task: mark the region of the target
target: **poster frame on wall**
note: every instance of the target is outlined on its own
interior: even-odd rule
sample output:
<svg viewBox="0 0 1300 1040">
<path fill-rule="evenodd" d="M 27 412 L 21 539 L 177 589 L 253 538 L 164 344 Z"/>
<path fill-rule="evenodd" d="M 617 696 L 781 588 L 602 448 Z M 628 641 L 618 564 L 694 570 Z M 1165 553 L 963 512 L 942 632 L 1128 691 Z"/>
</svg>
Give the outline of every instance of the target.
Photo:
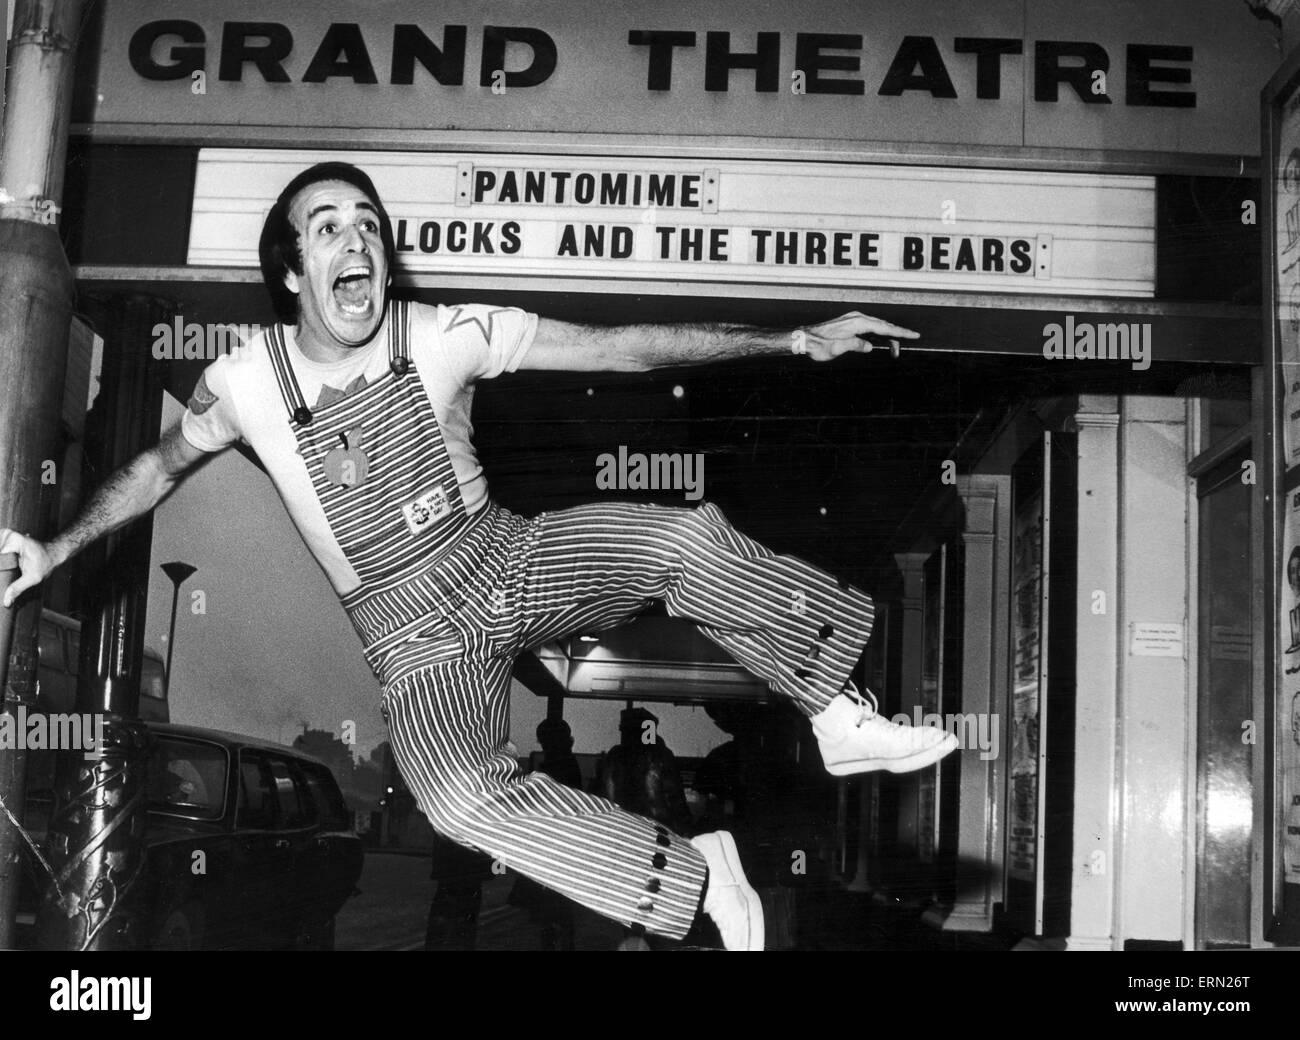
<svg viewBox="0 0 1300 1040">
<path fill-rule="evenodd" d="M 1028 935 L 1062 938 L 1070 933 L 1073 856 L 1072 845 L 1075 784 L 1074 756 L 1076 687 L 1078 507 L 1078 438 L 1073 432 L 1045 428 L 1012 468 L 1013 530 L 1026 521 L 1022 511 L 1037 498 L 1036 512 L 1036 576 L 1015 573 L 1021 538 L 1013 533 L 1011 587 L 1008 598 L 1007 717 L 1012 720 L 1005 792 L 1004 921 Z M 1027 790 L 1035 822 L 1032 828 L 1033 862 L 1018 871 L 1014 868 L 1017 754 L 1023 775 L 1034 778 Z M 1033 700 L 1036 735 L 1017 750 L 1016 717 L 1025 715 L 1017 706 L 1017 684 L 1022 677 L 1022 695 Z M 1034 636 L 1036 653 L 1022 661 L 1016 658 L 1020 635 L 1016 612 L 1024 607 L 1036 614 Z M 1027 819 L 1026 805 L 1020 806 L 1020 819 Z M 1018 677 L 1021 664 L 1029 669 Z"/>
<path fill-rule="evenodd" d="M 1291 727 L 1287 714 L 1286 650 L 1279 624 L 1289 617 L 1291 591 L 1284 572 L 1288 557 L 1284 546 L 1286 506 L 1300 490 L 1300 322 L 1300 48 L 1289 54 L 1261 94 L 1262 161 L 1261 178 L 1265 361 L 1258 418 L 1261 457 L 1267 460 L 1258 489 L 1262 522 L 1260 557 L 1264 580 L 1262 641 L 1256 654 L 1261 732 L 1255 769 L 1257 849 L 1261 872 L 1257 910 L 1267 941 L 1289 943 L 1300 941 L 1300 880 L 1288 882 L 1287 825 L 1290 801 L 1300 798 L 1300 746 L 1290 747 Z"/>
<path fill-rule="evenodd" d="M 1045 759 L 1044 754 L 1049 648 L 1047 639 L 1049 578 L 1048 569 L 1051 524 L 1050 433 L 1045 432 L 1017 463 L 1013 475 L 1013 566 L 1009 602 L 1011 639 L 1009 644 L 1007 717 L 1013 721 L 1006 795 L 1006 905 L 1007 920 L 1033 936 L 1044 934 L 1044 830 Z M 1024 742 L 1016 735 L 1024 707 L 1032 707 L 1034 739 Z M 1016 845 L 1017 837 L 1028 838 L 1033 862 L 1026 868 L 1016 868 L 1024 857 Z M 1027 804 L 1018 801 L 1017 775 L 1030 786 Z M 1032 534 L 1026 547 L 1020 529 L 1027 513 Z M 1031 672 L 1020 675 L 1020 650 L 1026 651 Z M 1031 632 L 1032 646 L 1019 646 L 1021 629 Z M 1020 612 L 1027 612 L 1033 624 L 1022 626 Z M 1029 696 L 1033 705 L 1019 706 L 1019 696 Z M 1027 825 L 1032 834 L 1021 834 Z"/>
</svg>

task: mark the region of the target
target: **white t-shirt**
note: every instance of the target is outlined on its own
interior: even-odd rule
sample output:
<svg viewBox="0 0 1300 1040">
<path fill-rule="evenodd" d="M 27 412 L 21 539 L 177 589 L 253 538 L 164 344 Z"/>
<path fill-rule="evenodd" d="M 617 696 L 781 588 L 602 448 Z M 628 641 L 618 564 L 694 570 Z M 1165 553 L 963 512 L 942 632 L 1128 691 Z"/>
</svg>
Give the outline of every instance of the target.
<svg viewBox="0 0 1300 1040">
<path fill-rule="evenodd" d="M 205 452 L 216 452 L 241 439 L 259 456 L 306 544 L 340 596 L 355 590 L 361 583 L 331 531 L 298 448 L 271 363 L 265 332 L 206 367 L 182 418 L 182 433 L 193 446 Z M 487 484 L 472 444 L 471 408 L 475 381 L 517 369 L 535 337 L 537 317 L 520 309 L 471 304 L 434 307 L 411 303 L 409 354 L 438 420 L 468 514 L 473 515 L 488 503 Z M 297 380 L 309 408 L 336 398 L 378 378 L 390 378 L 386 317 L 384 325 L 368 344 L 343 361 L 326 364 L 309 361 L 297 347 L 292 327 L 286 329 L 285 340 Z"/>
</svg>

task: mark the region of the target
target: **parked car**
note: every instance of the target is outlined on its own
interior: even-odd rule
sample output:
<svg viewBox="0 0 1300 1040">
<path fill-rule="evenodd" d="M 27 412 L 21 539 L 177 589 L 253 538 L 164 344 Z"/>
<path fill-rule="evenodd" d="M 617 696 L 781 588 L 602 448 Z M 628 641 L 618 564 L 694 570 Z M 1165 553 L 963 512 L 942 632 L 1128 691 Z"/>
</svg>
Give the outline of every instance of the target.
<svg viewBox="0 0 1300 1040">
<path fill-rule="evenodd" d="M 146 892 L 148 947 L 161 950 L 275 948 L 332 949 L 334 917 L 353 892 L 362 869 L 363 850 L 338 784 L 327 765 L 299 751 L 251 738 L 212 730 L 150 722 L 155 745 L 147 768 Z M 42 837 L 52 804 L 51 792 L 29 791 L 27 828 Z M 29 887 L 20 922 L 34 923 L 35 884 Z"/>
</svg>

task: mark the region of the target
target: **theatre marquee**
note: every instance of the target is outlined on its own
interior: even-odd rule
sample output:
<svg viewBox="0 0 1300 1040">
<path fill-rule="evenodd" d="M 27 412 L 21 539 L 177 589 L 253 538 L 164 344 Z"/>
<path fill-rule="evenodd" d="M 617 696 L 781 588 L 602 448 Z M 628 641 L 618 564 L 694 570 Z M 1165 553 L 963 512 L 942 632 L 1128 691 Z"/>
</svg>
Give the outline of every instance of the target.
<svg viewBox="0 0 1300 1040">
<path fill-rule="evenodd" d="M 206 149 L 199 154 L 188 256 L 191 265 L 256 267 L 258 235 L 265 213 L 283 185 L 305 166 L 328 159 L 352 161 L 372 175 L 393 220 L 400 269 L 413 273 L 760 284 L 1152 297 L 1155 277 L 1155 187 L 1153 177 L 905 167 L 824 162 L 768 162 L 496 154 L 363 153 Z"/>
</svg>

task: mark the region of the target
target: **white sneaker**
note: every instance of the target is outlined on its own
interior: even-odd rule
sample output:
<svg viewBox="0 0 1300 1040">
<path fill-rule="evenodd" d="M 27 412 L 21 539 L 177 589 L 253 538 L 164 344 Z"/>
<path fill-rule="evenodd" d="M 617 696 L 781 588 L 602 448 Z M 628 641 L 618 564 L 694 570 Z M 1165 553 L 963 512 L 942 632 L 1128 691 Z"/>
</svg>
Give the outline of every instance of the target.
<svg viewBox="0 0 1300 1040">
<path fill-rule="evenodd" d="M 811 719 L 827 771 L 832 775 L 841 776 L 878 770 L 900 773 L 922 769 L 935 763 L 957 748 L 957 736 L 936 727 L 901 725 L 879 717 L 875 696 L 866 690 L 865 697 L 858 695 L 850 682 L 845 692 L 836 697 L 826 709 Z"/>
<path fill-rule="evenodd" d="M 731 834 L 725 830 L 692 837 L 690 842 L 703 854 L 709 870 L 708 883 L 703 909 L 712 918 L 728 951 L 763 951 L 765 941 L 763 912 L 758 894 L 748 883 L 740 863 L 737 847 Z"/>
</svg>

